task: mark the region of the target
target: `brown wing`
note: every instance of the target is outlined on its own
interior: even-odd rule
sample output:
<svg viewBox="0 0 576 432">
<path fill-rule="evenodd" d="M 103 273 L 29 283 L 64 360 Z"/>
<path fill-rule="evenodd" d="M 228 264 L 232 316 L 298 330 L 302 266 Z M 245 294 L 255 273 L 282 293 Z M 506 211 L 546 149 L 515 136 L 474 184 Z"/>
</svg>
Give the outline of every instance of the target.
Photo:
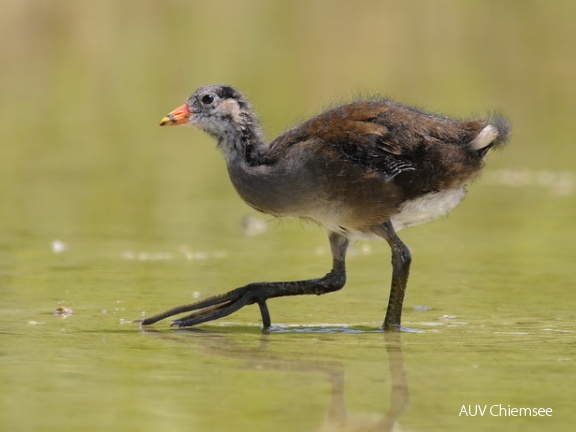
<svg viewBox="0 0 576 432">
<path fill-rule="evenodd" d="M 470 150 L 469 144 L 487 124 L 485 121 L 462 121 L 423 112 L 386 99 L 372 99 L 359 101 L 331 109 L 286 132 L 271 143 L 272 154 L 277 150 L 281 152 L 295 143 L 305 141 L 314 142 L 315 146 L 329 147 L 331 155 L 337 155 L 340 159 L 380 173 L 386 182 L 400 181 L 408 191 L 429 191 L 444 187 L 447 181 L 452 183 L 468 177 L 480 167 L 481 155 Z"/>
</svg>

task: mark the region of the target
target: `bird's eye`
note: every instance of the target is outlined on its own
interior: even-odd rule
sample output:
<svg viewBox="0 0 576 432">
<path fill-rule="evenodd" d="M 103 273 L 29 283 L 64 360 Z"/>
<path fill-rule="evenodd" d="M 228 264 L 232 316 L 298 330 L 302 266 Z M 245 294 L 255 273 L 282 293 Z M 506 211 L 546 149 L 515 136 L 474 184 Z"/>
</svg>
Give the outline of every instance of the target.
<svg viewBox="0 0 576 432">
<path fill-rule="evenodd" d="M 209 94 L 205 95 L 204 95 L 201 100 L 204 104 L 209 105 L 214 101 L 214 96 Z"/>
</svg>

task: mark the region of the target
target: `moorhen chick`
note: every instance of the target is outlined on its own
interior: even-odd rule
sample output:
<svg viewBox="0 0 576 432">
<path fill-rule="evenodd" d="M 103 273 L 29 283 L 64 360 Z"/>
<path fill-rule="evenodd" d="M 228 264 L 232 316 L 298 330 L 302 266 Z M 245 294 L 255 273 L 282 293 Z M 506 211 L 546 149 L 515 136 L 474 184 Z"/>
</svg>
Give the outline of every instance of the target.
<svg viewBox="0 0 576 432">
<path fill-rule="evenodd" d="M 327 230 L 333 259 L 331 271 L 321 278 L 286 282 L 256 282 L 191 304 L 180 306 L 140 321 L 141 325 L 148 325 L 173 315 L 194 310 L 193 313 L 173 321 L 173 325 L 187 327 L 227 316 L 247 305 L 258 303 L 264 329 L 272 326 L 266 301 L 276 297 L 309 294 L 321 295 L 341 289 L 346 281 L 345 258 L 350 238 L 384 238 L 390 246 L 392 254 L 392 283 L 383 330 L 400 330 L 402 308 L 411 260 L 410 250 L 395 233 L 403 227 L 431 221 L 448 213 L 465 197 L 465 185 L 479 174 L 489 149 L 501 147 L 509 137 L 509 124 L 501 115 L 493 114 L 483 119 L 460 120 L 429 113 L 383 98 L 363 99 L 330 109 L 287 131 L 269 143 L 265 141 L 256 115 L 244 95 L 228 85 L 208 85 L 200 88 L 181 106 L 162 119 L 161 125 L 191 124 L 213 136 L 225 158 L 230 179 L 241 198 L 255 210 L 278 217 L 298 217 L 314 221 Z"/>
</svg>

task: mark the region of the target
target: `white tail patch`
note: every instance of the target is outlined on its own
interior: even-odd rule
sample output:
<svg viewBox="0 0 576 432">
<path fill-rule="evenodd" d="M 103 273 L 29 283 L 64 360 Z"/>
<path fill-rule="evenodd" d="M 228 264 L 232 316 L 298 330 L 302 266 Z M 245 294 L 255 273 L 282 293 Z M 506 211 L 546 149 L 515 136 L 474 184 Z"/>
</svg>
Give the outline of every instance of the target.
<svg viewBox="0 0 576 432">
<path fill-rule="evenodd" d="M 498 132 L 497 128 L 491 125 L 488 125 L 478 134 L 476 138 L 469 143 L 469 146 L 475 150 L 479 150 L 484 148 L 492 143 L 498 136 Z"/>
</svg>

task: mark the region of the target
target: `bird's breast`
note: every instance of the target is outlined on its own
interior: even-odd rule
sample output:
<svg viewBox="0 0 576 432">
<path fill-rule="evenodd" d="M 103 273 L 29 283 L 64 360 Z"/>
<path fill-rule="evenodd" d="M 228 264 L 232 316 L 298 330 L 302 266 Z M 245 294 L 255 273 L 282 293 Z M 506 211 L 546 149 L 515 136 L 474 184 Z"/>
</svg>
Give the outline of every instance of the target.
<svg viewBox="0 0 576 432">
<path fill-rule="evenodd" d="M 309 179 L 304 178 L 302 174 L 286 168 L 273 165 L 262 165 L 253 167 L 245 164 L 232 163 L 228 165 L 228 171 L 232 183 L 241 198 L 249 205 L 259 211 L 276 216 L 299 216 L 309 208 L 317 197 Z"/>
<path fill-rule="evenodd" d="M 353 164 L 341 164 L 320 159 L 303 159 L 291 158 L 291 162 L 252 167 L 245 164 L 232 163 L 228 164 L 230 178 L 237 192 L 247 204 L 259 211 L 279 217 L 296 217 L 310 219 L 320 224 L 330 231 L 350 232 L 363 230 L 368 227 L 379 226 L 398 210 L 402 198 L 395 185 L 388 183 L 375 173 L 371 175 Z"/>
</svg>

